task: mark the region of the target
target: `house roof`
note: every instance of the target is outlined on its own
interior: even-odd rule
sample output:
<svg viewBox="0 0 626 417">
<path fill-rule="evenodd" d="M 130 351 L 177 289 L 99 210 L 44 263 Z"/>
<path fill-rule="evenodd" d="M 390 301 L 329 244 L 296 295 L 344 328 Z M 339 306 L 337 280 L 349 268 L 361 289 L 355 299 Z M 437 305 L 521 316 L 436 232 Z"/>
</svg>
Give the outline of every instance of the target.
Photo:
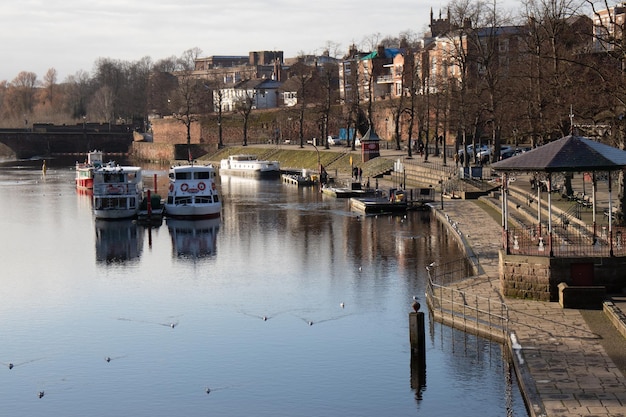
<svg viewBox="0 0 626 417">
<path fill-rule="evenodd" d="M 281 86 L 281 82 L 275 80 L 267 79 L 252 79 L 246 80 L 240 82 L 233 87 L 236 89 L 277 89 Z"/>
<path fill-rule="evenodd" d="M 402 49 L 396 48 L 385 48 L 384 50 L 385 54 L 385 58 L 389 59 L 393 59 L 396 55 L 402 52 Z M 374 51 L 369 54 L 361 58 L 361 60 L 370 60 L 378 57 L 378 51 Z"/>
<path fill-rule="evenodd" d="M 591 140 L 587 138 L 576 136 L 567 136 L 532 150 L 495 163 L 490 167 L 497 171 L 524 171 L 565 172 L 614 171 L 626 167 L 626 151 Z"/>
</svg>

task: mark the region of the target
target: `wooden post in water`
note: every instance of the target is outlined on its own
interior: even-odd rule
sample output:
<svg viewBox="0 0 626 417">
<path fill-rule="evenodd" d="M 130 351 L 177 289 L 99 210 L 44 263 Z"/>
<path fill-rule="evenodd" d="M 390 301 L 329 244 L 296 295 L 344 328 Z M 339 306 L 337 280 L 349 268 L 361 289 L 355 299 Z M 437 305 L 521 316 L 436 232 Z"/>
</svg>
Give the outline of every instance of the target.
<svg viewBox="0 0 626 417">
<path fill-rule="evenodd" d="M 409 313 L 410 342 L 411 346 L 412 353 L 416 353 L 420 355 L 425 357 L 425 336 L 424 313 L 417 311 Z"/>
<path fill-rule="evenodd" d="M 148 218 L 150 219 L 152 213 L 151 196 L 151 192 L 148 188 L 147 193 L 147 210 Z"/>
<path fill-rule="evenodd" d="M 424 313 L 419 311 L 420 305 L 416 300 L 412 306 L 414 311 L 409 313 L 409 323 L 411 354 L 411 384 L 412 388 L 419 392 L 425 386 L 426 372 L 426 357 L 425 352 L 426 348 L 425 339 L 426 341 L 425 328 L 425 318 Z"/>
</svg>

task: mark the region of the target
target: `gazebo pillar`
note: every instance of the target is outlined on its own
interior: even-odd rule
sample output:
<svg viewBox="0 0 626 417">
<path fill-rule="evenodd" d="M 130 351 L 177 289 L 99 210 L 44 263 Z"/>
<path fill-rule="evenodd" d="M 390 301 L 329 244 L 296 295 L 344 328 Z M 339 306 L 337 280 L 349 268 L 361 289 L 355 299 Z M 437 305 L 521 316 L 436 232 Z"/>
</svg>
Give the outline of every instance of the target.
<svg viewBox="0 0 626 417">
<path fill-rule="evenodd" d="M 593 235 L 594 243 L 597 237 L 596 214 L 596 194 L 597 188 L 596 175 L 594 170 L 592 173 L 592 217 L 593 231 Z M 584 181 L 584 173 L 583 175 L 583 183 Z"/>
<path fill-rule="evenodd" d="M 613 246 L 613 242 L 612 219 L 612 184 L 611 171 L 608 171 L 608 191 L 609 205 L 608 209 L 609 211 L 608 215 L 609 221 L 609 235 L 610 253 L 610 257 L 614 256 Z"/>
<path fill-rule="evenodd" d="M 548 173 L 547 181 L 548 181 L 547 188 L 548 186 L 548 241 L 550 249 L 550 257 L 553 257 L 554 254 L 553 249 L 553 241 L 552 220 L 551 191 L 552 187 L 551 178 L 551 173 Z"/>
<path fill-rule="evenodd" d="M 501 178 L 501 187 L 502 191 L 501 196 L 501 213 L 502 219 L 501 218 L 502 227 L 503 245 L 506 254 L 510 254 L 508 230 L 508 199 L 507 195 L 508 191 L 508 177 L 506 173 L 507 172 L 503 172 Z"/>
</svg>

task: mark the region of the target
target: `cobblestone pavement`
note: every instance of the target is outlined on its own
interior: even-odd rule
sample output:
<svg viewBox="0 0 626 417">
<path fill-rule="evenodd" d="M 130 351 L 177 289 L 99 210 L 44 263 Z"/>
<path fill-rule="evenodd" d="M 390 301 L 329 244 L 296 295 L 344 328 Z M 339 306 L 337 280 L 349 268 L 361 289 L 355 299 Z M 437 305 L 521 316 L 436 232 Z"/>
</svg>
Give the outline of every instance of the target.
<svg viewBox="0 0 626 417">
<path fill-rule="evenodd" d="M 499 276 L 499 251 L 501 247 L 502 230 L 501 223 L 486 212 L 476 201 L 444 199 L 443 211 L 456 226 L 465 243 L 467 253 L 478 257 L 481 269 L 479 277 L 462 281 L 456 287 L 469 294 L 504 301 L 509 309 L 509 332 L 514 333 L 517 344 L 512 344 L 521 387 L 530 409 L 530 416 L 562 417 L 593 416 L 626 416 L 626 376 L 613 361 L 603 347 L 606 338 L 612 339 L 613 351 L 622 352 L 622 357 L 626 356 L 626 339 L 610 324 L 606 325 L 610 332 L 600 334 L 592 331 L 579 309 L 562 309 L 559 303 L 503 298 L 500 291 Z M 381 156 L 391 158 L 402 158 L 400 151 L 381 151 Z M 605 323 L 609 321 L 598 312 L 597 316 Z M 440 204 L 435 204 L 432 209 L 441 211 Z M 598 200 L 609 199 L 604 195 L 598 195 Z M 620 307 L 626 307 L 626 302 L 621 302 Z M 624 361 L 620 360 L 623 369 Z"/>
<path fill-rule="evenodd" d="M 515 333 L 520 349 L 514 349 L 521 369 L 523 390 L 532 409 L 531 415 L 552 417 L 569 416 L 626 416 L 626 378 L 613 362 L 600 343 L 600 336 L 589 329 L 580 311 L 573 309 L 564 309 L 557 303 L 522 300 L 506 298 L 505 302 L 509 308 L 510 320 L 510 331 Z M 480 279 L 463 281 L 460 285 L 465 292 L 485 297 L 500 298 L 498 271 L 498 254 L 501 236 L 501 226 L 475 202 L 464 200 L 445 200 L 444 212 L 457 223 L 458 227 L 471 249 L 479 258 L 484 274 Z"/>
</svg>

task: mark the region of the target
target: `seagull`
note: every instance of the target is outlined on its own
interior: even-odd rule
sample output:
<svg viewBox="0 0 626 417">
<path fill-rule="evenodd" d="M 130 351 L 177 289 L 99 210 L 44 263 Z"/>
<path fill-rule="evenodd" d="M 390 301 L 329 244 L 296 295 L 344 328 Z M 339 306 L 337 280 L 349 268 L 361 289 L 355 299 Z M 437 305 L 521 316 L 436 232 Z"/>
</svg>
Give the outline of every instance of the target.
<svg viewBox="0 0 626 417">
<path fill-rule="evenodd" d="M 45 394 L 44 391 L 39 391 L 38 396 L 38 398 L 42 398 Z"/>
<path fill-rule="evenodd" d="M 341 308 L 344 308 L 345 306 L 343 302 L 341 302 L 340 305 Z"/>
<path fill-rule="evenodd" d="M 418 301 L 420 299 L 416 296 L 414 296 L 412 297 L 414 301 Z"/>
</svg>

